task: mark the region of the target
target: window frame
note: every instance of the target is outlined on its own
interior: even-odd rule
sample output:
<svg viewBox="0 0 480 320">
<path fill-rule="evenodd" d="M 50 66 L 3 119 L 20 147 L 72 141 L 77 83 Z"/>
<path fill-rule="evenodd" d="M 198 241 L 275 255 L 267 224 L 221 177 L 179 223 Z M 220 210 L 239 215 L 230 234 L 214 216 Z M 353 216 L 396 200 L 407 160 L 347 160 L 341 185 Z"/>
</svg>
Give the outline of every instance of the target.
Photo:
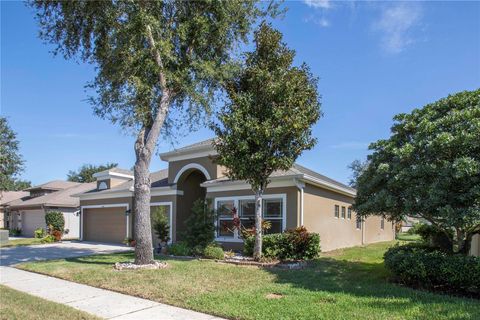
<svg viewBox="0 0 480 320">
<path fill-rule="evenodd" d="M 266 220 L 281 220 L 282 224 L 282 230 L 286 229 L 287 203 L 287 198 L 286 194 L 268 194 L 262 196 L 262 200 L 268 200 L 277 199 L 281 200 L 282 204 L 282 216 L 277 218 L 271 217 L 266 218 Z M 218 207 L 218 203 L 222 201 L 233 201 L 234 204 L 234 208 L 236 208 L 240 219 L 241 219 L 240 213 L 240 209 L 239 205 L 241 200 L 255 200 L 255 195 L 250 195 L 248 196 L 240 196 L 218 197 L 214 197 L 214 209 L 216 213 Z M 234 235 L 230 237 L 218 235 L 218 224 L 219 220 L 233 220 L 233 215 L 231 219 L 223 219 L 215 218 L 215 241 L 224 242 L 243 242 L 243 240 L 239 234 L 238 230 L 234 230 Z M 263 211 L 262 214 L 263 217 Z"/>
<path fill-rule="evenodd" d="M 352 216 L 352 207 L 348 207 L 347 210 L 347 219 L 350 220 L 351 220 Z"/>
<path fill-rule="evenodd" d="M 383 230 L 385 229 L 385 218 L 383 217 L 381 217 L 380 225 L 380 229 Z"/>
<path fill-rule="evenodd" d="M 362 228 L 362 224 L 363 220 L 360 216 L 356 215 L 356 228 L 357 230 L 361 230 Z"/>
<path fill-rule="evenodd" d="M 339 219 L 340 215 L 340 206 L 338 205 L 334 205 L 334 217 L 337 219 Z"/>
<path fill-rule="evenodd" d="M 342 219 L 346 219 L 346 208 L 347 207 L 343 206 L 341 208 L 341 217 Z"/>
</svg>

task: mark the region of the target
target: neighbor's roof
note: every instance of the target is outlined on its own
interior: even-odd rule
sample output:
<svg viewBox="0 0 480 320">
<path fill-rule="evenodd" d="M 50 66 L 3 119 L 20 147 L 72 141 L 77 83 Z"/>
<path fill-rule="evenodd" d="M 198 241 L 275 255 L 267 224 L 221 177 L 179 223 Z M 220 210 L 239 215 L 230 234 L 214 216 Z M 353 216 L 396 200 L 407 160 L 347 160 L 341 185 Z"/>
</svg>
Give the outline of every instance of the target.
<svg viewBox="0 0 480 320">
<path fill-rule="evenodd" d="M 102 190 L 98 190 L 96 184 L 89 189 L 88 189 L 83 192 L 79 192 L 73 196 L 78 196 L 81 194 L 107 194 L 119 192 L 127 192 L 133 190 L 133 179 L 124 182 L 120 184 L 109 189 Z M 164 169 L 159 171 L 153 172 L 150 174 L 151 184 L 151 188 L 168 186 L 168 169 Z"/>
<path fill-rule="evenodd" d="M 96 186 L 95 182 L 90 183 L 72 183 L 75 184 L 68 188 L 50 193 L 42 196 L 32 198 L 28 197 L 11 201 L 7 205 L 12 208 L 14 207 L 18 208 L 23 207 L 42 206 L 59 207 L 79 207 L 79 199 L 72 196 L 75 194 L 82 193 Z"/>
<path fill-rule="evenodd" d="M 23 191 L 0 191 L 0 205 L 4 205 L 7 203 L 17 199 L 23 198 L 29 196 L 29 192 Z"/>
<path fill-rule="evenodd" d="M 78 182 L 65 181 L 59 180 L 54 180 L 43 184 L 34 186 L 26 189 L 23 191 L 28 191 L 38 189 L 58 190 L 62 190 L 68 188 L 69 188 L 78 184 Z"/>
</svg>

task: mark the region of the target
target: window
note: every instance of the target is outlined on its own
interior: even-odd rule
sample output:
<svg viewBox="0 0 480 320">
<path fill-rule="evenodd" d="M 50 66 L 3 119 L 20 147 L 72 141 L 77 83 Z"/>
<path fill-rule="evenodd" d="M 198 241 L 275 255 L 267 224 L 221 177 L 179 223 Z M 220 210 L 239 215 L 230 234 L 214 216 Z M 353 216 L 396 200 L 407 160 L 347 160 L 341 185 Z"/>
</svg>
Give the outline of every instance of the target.
<svg viewBox="0 0 480 320">
<path fill-rule="evenodd" d="M 339 206 L 337 205 L 335 205 L 335 209 L 334 214 L 336 218 L 339 218 Z"/>
<path fill-rule="evenodd" d="M 234 200 L 227 200 L 225 201 L 218 201 L 217 206 L 218 221 L 217 228 L 217 235 L 224 237 L 234 237 L 233 213 L 234 205 Z"/>
<path fill-rule="evenodd" d="M 252 228 L 255 224 L 255 202 L 254 197 L 243 197 L 243 196 L 230 199 L 216 200 L 216 208 L 218 217 L 217 224 L 217 237 L 229 237 L 235 239 L 240 239 L 241 236 L 237 230 L 235 230 L 233 222 L 233 216 L 234 208 L 238 208 L 238 217 L 245 228 Z M 262 213 L 263 219 L 271 223 L 271 228 L 265 231 L 265 234 L 284 232 L 284 208 L 286 199 L 281 197 L 274 197 L 270 195 L 263 199 L 262 208 Z"/>
<path fill-rule="evenodd" d="M 342 207 L 341 214 L 342 219 L 345 219 L 346 215 L 346 209 L 343 205 Z"/>
<path fill-rule="evenodd" d="M 357 213 L 356 218 L 356 229 L 361 229 L 362 225 L 362 220 L 361 218 Z"/>
<path fill-rule="evenodd" d="M 384 229 L 384 217 L 382 217 L 381 220 L 380 226 L 383 231 Z"/>
<path fill-rule="evenodd" d="M 352 215 L 352 209 L 353 208 L 349 207 L 347 213 L 347 218 L 350 219 L 351 219 Z"/>
</svg>

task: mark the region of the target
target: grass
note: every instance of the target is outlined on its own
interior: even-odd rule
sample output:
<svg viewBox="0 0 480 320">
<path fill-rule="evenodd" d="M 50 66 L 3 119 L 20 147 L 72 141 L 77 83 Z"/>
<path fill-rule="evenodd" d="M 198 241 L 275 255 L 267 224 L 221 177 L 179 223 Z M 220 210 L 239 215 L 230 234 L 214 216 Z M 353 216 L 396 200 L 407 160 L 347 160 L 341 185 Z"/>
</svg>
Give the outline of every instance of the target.
<svg viewBox="0 0 480 320">
<path fill-rule="evenodd" d="M 409 234 L 405 232 L 403 233 L 398 233 L 396 237 L 396 239 L 402 241 L 406 241 L 410 242 L 413 241 L 417 241 L 421 240 L 421 237 L 417 234 Z"/>
<path fill-rule="evenodd" d="M 1 248 L 11 247 L 22 246 L 34 245 L 45 244 L 40 241 L 43 239 L 37 238 L 21 238 L 19 239 L 9 240 L 7 244 L 0 245 Z"/>
<path fill-rule="evenodd" d="M 0 285 L 0 319 L 19 320 L 32 320 L 55 319 L 70 319 L 68 320 L 82 319 L 89 320 L 100 319 L 92 315 L 58 303 L 48 301 L 10 288 L 2 285 Z"/>
<path fill-rule="evenodd" d="M 480 319 L 480 304 L 478 300 L 465 299 L 415 290 L 387 282 L 388 273 L 383 266 L 382 256 L 385 250 L 395 242 L 390 242 L 340 250 L 324 254 L 302 270 L 285 270 L 238 266 L 207 261 L 194 260 L 190 261 L 168 260 L 169 268 L 160 270 L 126 271 L 115 271 L 111 265 L 116 262 L 130 260 L 134 257 L 131 253 L 104 255 L 22 264 L 21 268 L 73 281 L 120 292 L 233 319 L 417 319 Z"/>
</svg>

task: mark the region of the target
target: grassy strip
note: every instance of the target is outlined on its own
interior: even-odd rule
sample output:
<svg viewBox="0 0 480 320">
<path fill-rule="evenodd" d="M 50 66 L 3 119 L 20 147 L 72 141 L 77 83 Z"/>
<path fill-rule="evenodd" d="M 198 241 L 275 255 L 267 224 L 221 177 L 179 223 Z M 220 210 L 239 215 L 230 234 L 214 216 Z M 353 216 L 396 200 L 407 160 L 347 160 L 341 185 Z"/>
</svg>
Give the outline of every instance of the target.
<svg viewBox="0 0 480 320">
<path fill-rule="evenodd" d="M 1 248 L 13 247 L 20 246 L 25 246 L 34 245 L 45 244 L 40 241 L 43 239 L 35 238 L 22 238 L 20 239 L 9 240 L 7 244 L 0 245 Z"/>
<path fill-rule="evenodd" d="M 0 285 L 0 319 L 19 320 L 32 320 L 55 319 L 67 319 L 71 320 L 82 319 L 86 320 L 101 319 L 92 315 L 58 303 L 48 301 L 10 288 L 2 285 Z"/>
<path fill-rule="evenodd" d="M 170 268 L 159 270 L 125 271 L 115 271 L 112 266 L 115 262 L 132 260 L 134 256 L 130 253 L 103 255 L 24 264 L 20 268 L 47 274 L 69 280 L 212 314 L 237 319 L 480 319 L 480 304 L 477 300 L 465 299 L 415 290 L 387 282 L 388 274 L 383 265 L 382 255 L 388 247 L 395 243 L 391 242 L 340 250 L 324 254 L 303 270 L 285 270 L 239 266 L 216 263 L 212 261 L 193 261 L 167 260 Z"/>
</svg>

